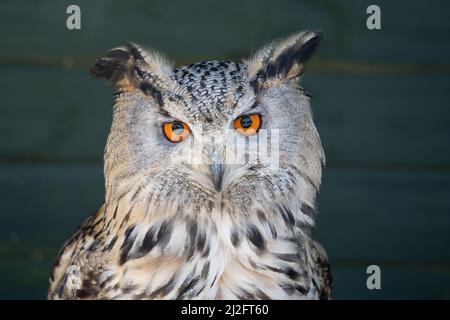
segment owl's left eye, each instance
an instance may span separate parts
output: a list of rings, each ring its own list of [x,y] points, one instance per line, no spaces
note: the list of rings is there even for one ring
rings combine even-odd
[[[257,133],[261,125],[261,116],[258,114],[251,114],[249,115],[243,115],[239,117],[234,120],[234,127],[236,131],[245,136],[249,136],[254,134]]]
[[[190,134],[190,130],[188,125],[186,123],[179,121],[175,121],[171,122],[165,123],[163,125],[163,132],[166,138],[170,141],[174,143],[177,143],[182,141]]]

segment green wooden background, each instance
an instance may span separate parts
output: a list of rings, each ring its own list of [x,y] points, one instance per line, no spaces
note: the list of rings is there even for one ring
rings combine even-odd
[[[306,28],[322,28],[327,38],[319,53],[311,62],[302,84],[313,94],[313,108],[328,160],[320,198],[317,236],[329,253],[334,273],[334,298],[397,298],[450,298],[450,60],[450,2],[443,0],[416,1],[316,0],[294,1],[284,0],[170,1],[23,1],[1,0],[0,10],[0,298],[45,298],[51,263],[61,244],[82,220],[98,208],[103,198],[102,153],[111,118],[112,89],[88,76],[85,68],[106,50],[130,40],[162,50],[180,64],[206,59],[230,59],[244,57],[266,41]],[[366,7],[374,2],[382,8],[382,30],[370,31],[365,28]],[[82,13],[82,31],[70,31],[65,28],[66,6],[79,3]],[[382,268],[382,290],[371,291],[366,288],[366,266],[377,263]]]

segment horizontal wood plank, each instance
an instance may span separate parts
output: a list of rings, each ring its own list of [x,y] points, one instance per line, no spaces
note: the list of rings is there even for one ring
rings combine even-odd
[[[443,0],[434,0],[430,2],[412,1],[408,2],[381,0],[376,2],[381,8],[382,30],[371,31],[366,28],[366,9],[373,1],[294,1],[284,0],[275,2],[270,0],[242,2],[238,0],[222,1],[151,1],[135,0],[123,2],[77,0],[82,12],[82,30],[70,31],[66,28],[66,9],[71,1],[38,1],[31,5],[27,2],[10,0],[0,3],[0,57],[6,63],[22,57],[36,58],[41,57],[76,57],[94,58],[108,49],[128,41],[134,41],[163,50],[173,57],[181,60],[205,57],[227,58],[244,57],[264,43],[276,37],[285,36],[295,31],[310,28],[322,28],[326,35],[326,41],[319,55],[326,59],[377,61],[419,64],[447,64],[450,53],[450,44],[445,40],[450,29],[450,22],[447,15],[449,3]]]
[[[307,74],[302,84],[313,95],[312,104],[316,123],[323,142],[329,164],[347,164],[356,165],[373,164],[381,166],[393,165],[407,171],[409,166],[445,166],[450,164],[450,149],[448,143],[450,136],[450,110],[447,103],[450,98],[450,76],[411,75],[373,76]]]
[[[104,200],[102,169],[100,166],[70,166],[60,165],[53,166],[1,165],[0,170],[0,192],[3,204],[0,217],[0,249],[8,254],[18,254],[37,249],[43,252],[50,252],[54,254],[75,229],[87,217],[99,209]]]
[[[317,125],[322,138],[329,164],[417,166],[450,166],[450,149],[447,145],[450,137],[450,110],[447,106],[450,95],[450,76],[417,75],[413,76],[384,76],[336,75],[317,73],[308,73],[301,83],[313,96],[312,104]],[[91,79],[85,71],[34,67],[0,67],[0,85],[5,91],[0,97],[0,159],[15,161],[23,158],[57,160],[61,158],[74,162],[93,161],[100,164],[111,119],[112,89],[107,87],[103,82]]]
[[[331,259],[344,260],[363,260],[376,262],[391,261],[410,261],[426,263],[450,263],[450,252],[447,247],[450,242],[450,205],[448,198],[450,191],[450,173],[432,172],[402,172],[327,170],[324,179],[319,197],[319,209],[317,237],[327,249]]]
[[[413,268],[403,265],[394,267],[390,266],[379,265],[381,270],[381,289],[368,290],[366,282],[369,276],[366,272],[367,268],[371,264],[357,262],[350,266],[338,264],[332,269],[333,275],[333,299],[437,299],[450,299],[450,269],[420,268]]]
[[[40,158],[56,158],[89,159],[101,160],[111,117],[113,88],[106,88],[105,82],[91,79],[87,72],[50,68],[3,67],[0,72],[0,85],[5,93],[0,96],[0,142],[0,154],[5,157],[24,156],[34,155]]]

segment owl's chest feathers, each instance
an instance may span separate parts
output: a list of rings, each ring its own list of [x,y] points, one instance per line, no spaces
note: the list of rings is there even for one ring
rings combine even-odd
[[[97,294],[109,298],[203,298],[207,299],[262,298],[294,298],[305,297],[310,294],[311,278],[307,246],[308,238],[295,223],[293,216],[290,226],[282,215],[278,217],[266,217],[261,213],[233,220],[230,215],[217,210],[203,212],[195,219],[179,217],[157,219],[151,223],[143,221],[137,222],[129,218],[128,224],[119,228],[114,236],[106,229],[118,224],[104,218],[103,238],[102,243],[97,242],[95,250],[88,251],[92,244],[86,245],[86,260],[88,264],[95,263],[99,266],[91,280],[98,287]]]
[[[311,261],[308,251],[309,237],[301,230],[308,224],[302,211],[291,213],[285,206],[277,206],[278,210],[271,213],[259,211],[245,216],[234,217],[229,213],[215,209],[199,213],[195,218],[184,215],[171,215],[163,214],[153,217],[150,222],[142,217],[128,214],[115,206],[100,212],[85,228],[89,233],[81,238],[76,249],[79,253],[73,259],[61,287],[66,286],[71,297],[100,298],[133,298],[173,299],[177,298],[230,299],[241,298],[254,299],[269,298],[282,299],[311,297],[316,294],[311,275]],[[75,285],[70,287],[71,278],[75,279]]]

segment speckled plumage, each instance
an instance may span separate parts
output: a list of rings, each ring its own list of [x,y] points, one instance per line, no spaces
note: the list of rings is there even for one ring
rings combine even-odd
[[[305,64],[320,42],[321,32],[305,31],[261,49],[254,57],[242,62],[218,61],[201,62],[175,69],[161,56],[133,44],[111,50],[90,69],[94,76],[109,79],[116,87],[112,126],[105,150],[105,202],[97,213],[88,218],[64,246],[57,258],[51,279],[48,298],[53,299],[329,299],[331,278],[325,251],[312,237],[315,213],[315,202],[325,161],[320,140],[312,119],[308,95],[297,83]],[[279,160],[276,169],[261,161],[233,164],[220,139],[230,129],[234,119],[250,112],[259,113],[263,119],[261,129],[267,130],[269,138],[273,129],[279,130]],[[163,123],[175,119],[189,124],[192,133],[185,141],[175,144],[164,138],[161,129]],[[208,138],[197,155],[201,161],[194,163],[172,161],[191,151],[192,143],[201,136]],[[219,189],[213,184],[211,162],[212,157],[223,166],[223,180]],[[245,147],[241,152],[250,153]]]

